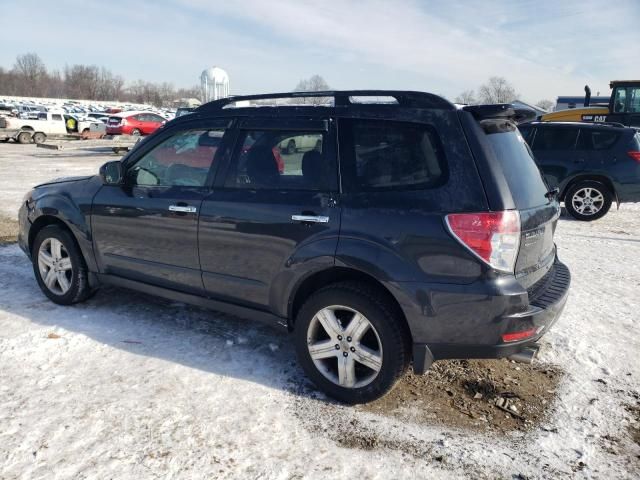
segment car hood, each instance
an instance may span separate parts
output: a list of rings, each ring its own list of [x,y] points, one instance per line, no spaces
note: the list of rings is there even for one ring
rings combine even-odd
[[[46,182],[37,185],[33,188],[37,188],[49,185],[74,182],[84,181],[94,177],[93,174],[89,176],[73,176],[56,178]]]

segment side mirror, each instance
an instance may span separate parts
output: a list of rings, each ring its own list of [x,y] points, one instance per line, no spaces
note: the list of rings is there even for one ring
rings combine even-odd
[[[99,170],[99,175],[105,185],[119,185],[123,183],[124,177],[123,179],[124,173],[121,161],[110,161],[101,166]]]

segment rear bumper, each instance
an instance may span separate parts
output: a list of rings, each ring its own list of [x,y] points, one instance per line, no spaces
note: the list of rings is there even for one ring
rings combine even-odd
[[[467,342],[463,343],[449,342],[414,342],[413,346],[414,366],[414,371],[419,374],[424,373],[433,361],[445,359],[496,358],[507,357],[522,351],[526,347],[535,343],[549,330],[558,319],[562,312],[568,298],[571,279],[569,269],[556,259],[553,269],[528,292],[528,308],[523,312],[507,314],[493,319],[486,323],[484,332],[478,332],[478,336],[483,336],[487,330],[491,330],[494,337],[494,342],[480,343]],[[535,329],[535,334],[521,341],[505,342],[501,341],[501,334],[522,331]],[[478,316],[482,317],[482,310],[476,310]],[[473,305],[466,307],[473,309]]]

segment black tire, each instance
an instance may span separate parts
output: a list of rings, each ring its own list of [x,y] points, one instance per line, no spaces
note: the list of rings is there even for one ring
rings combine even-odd
[[[38,284],[45,295],[55,303],[62,305],[69,305],[81,302],[87,299],[93,292],[89,284],[87,267],[84,259],[74,239],[68,230],[56,225],[51,225],[44,228],[38,232],[34,241],[32,251],[32,260],[34,272]],[[53,239],[61,242],[67,255],[71,262],[71,271],[68,276],[69,278],[69,287],[67,291],[63,293],[54,291],[46,285],[41,273],[41,259],[39,253],[41,245],[45,242]]]
[[[409,335],[395,312],[395,308],[376,290],[364,283],[352,282],[344,282],[330,285],[319,290],[310,296],[297,314],[294,333],[296,350],[299,361],[307,375],[317,387],[328,395],[344,403],[353,404],[370,402],[383,396],[392,389],[409,364],[410,358],[410,346]],[[309,327],[317,313],[327,307],[336,305],[348,307],[363,315],[375,330],[376,337],[379,341],[382,361],[380,369],[371,382],[361,387],[344,387],[327,378],[318,368],[311,357],[308,345]],[[337,345],[338,360],[340,351]]]
[[[589,180],[584,180],[576,183],[569,187],[564,197],[565,207],[568,213],[577,220],[584,221],[591,221],[599,219],[606,215],[612,205],[613,195],[607,186],[600,182]],[[580,209],[581,203],[580,198],[584,198],[585,192],[589,192],[592,199],[591,206],[586,207],[581,213]],[[602,198],[602,201],[593,201],[593,198]]]
[[[131,131],[131,135],[134,136],[139,136],[141,135],[141,131],[139,129],[135,128]]]
[[[35,132],[32,138],[34,143],[39,144],[41,144],[45,142],[46,140],[46,136],[44,133],[40,132]]]
[[[17,142],[21,144],[26,144],[31,143],[32,137],[31,133],[27,131],[24,131],[17,135]]]
[[[296,144],[294,140],[292,138],[287,144],[286,153],[289,154],[294,154],[296,151]]]

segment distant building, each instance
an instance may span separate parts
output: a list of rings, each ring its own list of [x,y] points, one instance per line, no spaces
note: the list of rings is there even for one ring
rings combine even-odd
[[[226,71],[218,67],[214,66],[203,71],[200,77],[202,98],[203,102],[207,102],[229,97],[229,77]]]
[[[580,108],[584,106],[584,95],[582,96],[561,96],[557,97],[556,107],[554,107],[554,111],[558,111],[570,109],[575,108]],[[590,106],[599,105],[609,105],[609,97],[596,96],[592,96],[590,102]]]

